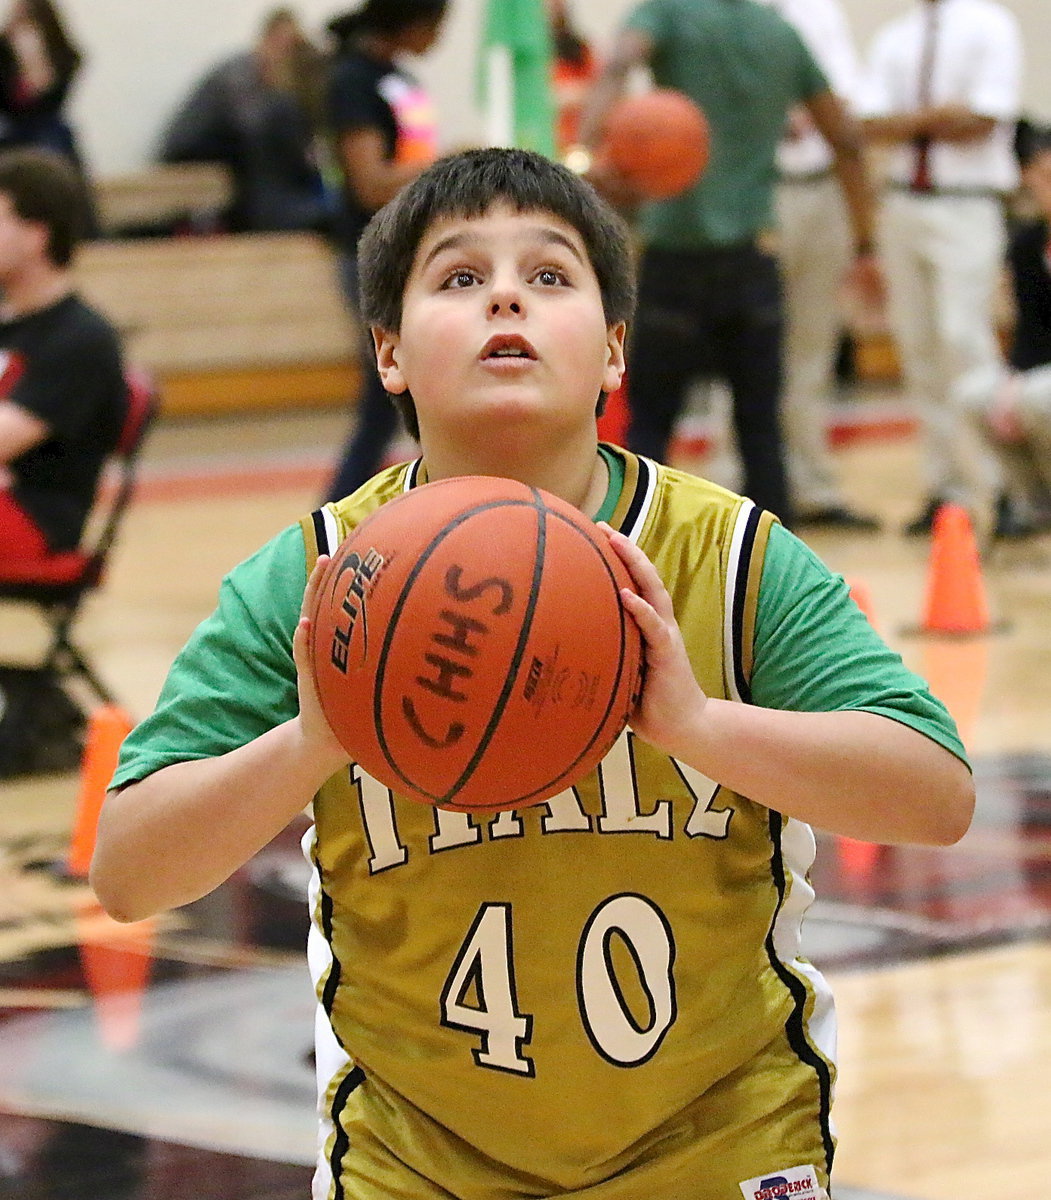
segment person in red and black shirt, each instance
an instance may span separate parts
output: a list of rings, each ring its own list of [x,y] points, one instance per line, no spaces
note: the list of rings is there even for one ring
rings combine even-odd
[[[0,152],[0,496],[0,570],[76,546],[91,507],[104,461],[118,442],[126,410],[126,387],[119,338],[110,324],[74,293],[70,264],[79,238],[83,211],[80,184],[73,167],[58,155],[33,148]]]

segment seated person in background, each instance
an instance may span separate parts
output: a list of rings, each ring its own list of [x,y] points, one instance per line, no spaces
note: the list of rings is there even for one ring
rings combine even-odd
[[[61,154],[74,164],[82,181],[86,231],[93,236],[97,233],[97,220],[91,188],[75,132],[66,114],[70,91],[83,66],[83,55],[71,37],[59,8],[50,0],[14,0],[8,9],[0,33],[0,150],[21,146],[34,146]]]
[[[977,369],[962,378],[957,386],[957,400],[995,450],[1004,468],[1007,492],[997,498],[994,533],[1001,537],[1020,537],[1051,527],[1051,128],[1029,133],[1023,165],[1023,184],[1037,216],[1018,225],[1009,242],[1008,263],[1017,317],[1007,364]]]
[[[291,9],[280,8],[267,15],[254,48],[223,61],[207,73],[176,112],[163,137],[159,156],[164,163],[207,161],[226,163],[233,175],[234,199],[226,218],[233,231],[323,230],[328,227],[330,206],[316,158],[321,89],[321,57],[310,44]]]
[[[70,263],[80,236],[83,213],[81,185],[71,164],[51,152],[27,148],[0,152],[0,495],[0,578],[17,574],[48,553],[76,548],[92,504],[102,466],[118,442],[126,410],[126,387],[118,338],[110,324],[74,294]]]

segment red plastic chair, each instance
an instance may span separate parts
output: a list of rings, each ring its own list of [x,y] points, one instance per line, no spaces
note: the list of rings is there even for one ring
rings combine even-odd
[[[140,451],[158,410],[158,392],[152,379],[143,371],[132,369],[127,372],[128,408],[119,443],[109,459],[116,473],[115,485],[100,488],[84,544],[76,550],[59,552],[17,570],[5,568],[0,576],[0,601],[18,601],[36,606],[51,628],[51,643],[39,667],[64,676],[80,676],[103,704],[114,704],[114,697],[72,638],[73,627],[85,598],[103,583],[106,564],[134,490]]]

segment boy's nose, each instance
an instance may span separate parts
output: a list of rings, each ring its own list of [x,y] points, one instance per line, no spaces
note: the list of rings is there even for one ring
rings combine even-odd
[[[504,314],[519,315],[524,311],[524,298],[521,281],[515,271],[502,270],[494,274],[490,288],[490,316],[496,316]]]

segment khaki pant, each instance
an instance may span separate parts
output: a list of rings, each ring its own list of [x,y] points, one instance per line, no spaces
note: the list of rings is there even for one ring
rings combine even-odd
[[[916,405],[924,435],[924,487],[926,494],[970,506],[998,486],[1001,469],[996,456],[961,417],[952,395],[959,381],[972,370],[995,367],[1000,357],[995,331],[994,302],[1005,249],[1005,229],[1000,201],[994,197],[933,195],[922,196],[892,191],[885,196],[880,221],[881,250],[888,289],[890,323],[901,357],[906,390]]]
[[[775,194],[786,327],[783,358],[784,380],[781,411],[785,437],[788,475],[796,506],[801,512],[844,504],[838,471],[828,443],[827,430],[835,360],[842,330],[841,287],[852,256],[852,237],[846,208],[838,182],[831,174],[817,179],[781,182]]]
[[[1017,412],[1025,437],[1018,443],[1002,443],[992,437],[985,419],[999,391],[1011,376],[1009,369],[998,364],[977,368],[959,379],[955,392],[955,401],[972,427],[998,458],[1006,486],[1015,498],[1025,502],[1036,496],[1051,494],[1051,365],[1025,371],[1017,375]]]

